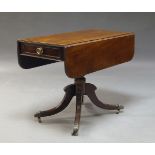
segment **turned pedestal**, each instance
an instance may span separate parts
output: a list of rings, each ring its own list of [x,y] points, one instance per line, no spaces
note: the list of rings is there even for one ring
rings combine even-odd
[[[50,109],[46,111],[40,111],[40,112],[35,114],[34,116],[37,117],[39,122],[41,123],[41,117],[44,117],[53,115],[58,113],[65,109],[69,104],[71,100],[75,95],[76,99],[76,109],[74,125],[73,131],[72,135],[78,135],[78,132],[80,124],[81,110],[81,106],[83,102],[83,99],[84,95],[87,95],[92,102],[93,103],[97,106],[103,109],[112,110],[117,110],[117,112],[118,114],[120,110],[124,108],[124,107],[120,105],[116,105],[106,104],[102,103],[97,97],[95,93],[96,88],[97,87],[90,83],[85,83],[85,78],[83,77],[79,78],[77,78],[75,79],[75,83],[67,86],[64,88],[65,94],[65,95],[61,103],[57,107]]]
[[[41,117],[51,116],[65,109],[68,105],[73,97],[74,95],[76,98],[76,111],[75,118],[74,127],[72,135],[77,135],[78,133],[80,121],[81,111],[81,105],[83,101],[83,96],[87,95],[94,104],[99,107],[104,109],[120,111],[120,109],[123,109],[123,106],[119,105],[112,105],[103,103],[97,98],[95,93],[96,87],[90,83],[86,83],[84,76],[91,73],[104,69],[129,61],[133,58],[134,50],[134,34],[130,32],[120,32],[110,31],[99,29],[90,29],[81,31],[56,34],[45,36],[28,38],[24,39],[20,39],[17,41],[18,47],[18,61],[20,66],[25,69],[28,69],[48,64],[57,63],[55,62],[64,61],[64,69],[67,76],[70,78],[76,79],[74,83],[64,88],[65,95],[61,103],[56,107],[46,111],[41,111],[35,115],[41,123]]]

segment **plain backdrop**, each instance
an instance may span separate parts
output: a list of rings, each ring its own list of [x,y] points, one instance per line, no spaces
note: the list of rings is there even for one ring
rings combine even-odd
[[[155,31],[155,13],[0,13],[0,110],[0,142],[155,142],[155,127],[154,123],[155,119],[155,73],[154,69],[155,65],[155,53],[154,49]],[[124,31],[134,32],[136,37],[135,50],[135,54],[134,59],[130,62],[90,74],[86,76],[88,82],[94,83],[99,88],[96,92],[100,99],[107,103],[116,104],[121,104],[125,106],[123,112],[118,115],[113,112],[100,109],[91,104],[87,97],[85,97],[85,103],[83,106],[80,130],[78,137],[72,137],[71,133],[73,126],[75,111],[75,99],[73,99],[69,107],[61,113],[50,117],[44,118],[42,124],[38,124],[33,115],[37,111],[50,108],[56,106],[61,100],[64,94],[63,88],[74,81],[65,76],[63,62],[44,66],[28,70],[23,70],[18,66],[17,57],[17,49],[16,40],[20,38],[72,31],[87,29],[90,28],[101,28],[109,30]]]

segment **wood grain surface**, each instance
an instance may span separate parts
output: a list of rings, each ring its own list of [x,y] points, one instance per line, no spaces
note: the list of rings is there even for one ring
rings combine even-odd
[[[133,58],[134,52],[134,39],[135,41],[134,33],[126,32],[118,32],[108,31],[100,29],[92,29],[90,30],[85,30],[81,31],[64,33],[51,35],[40,37],[36,37],[18,40],[18,44],[20,45],[22,44],[27,51],[25,51],[21,48],[19,48],[19,61],[20,59],[20,53],[26,52],[26,55],[30,57],[35,55],[35,49],[33,45],[38,45],[35,47],[44,47],[45,53],[39,57],[45,58],[50,60],[52,56],[63,55],[60,60],[64,61],[66,75],[71,78],[76,78],[84,76],[87,74],[103,69],[116,65],[129,61]],[[58,50],[58,54],[56,50],[52,50],[53,46],[62,49]],[[29,44],[29,47],[25,46]]]
[[[107,39],[112,37],[116,37],[124,35],[130,34],[132,33],[122,32],[118,32],[108,31],[100,29],[88,29],[90,30],[85,30],[73,32],[68,32],[59,34],[55,34],[46,36],[35,37],[23,39],[18,40],[21,42],[23,42],[36,43],[52,45],[61,46],[65,47],[86,42],[93,41],[101,39]]]
[[[73,46],[66,48],[65,55],[65,70],[67,75],[72,78],[76,77],[80,77],[93,72],[110,67],[116,65],[129,61],[133,58],[134,50],[134,35],[127,35],[127,36],[111,38],[111,39],[102,40],[94,42],[89,42],[86,44],[82,44],[77,46]]]

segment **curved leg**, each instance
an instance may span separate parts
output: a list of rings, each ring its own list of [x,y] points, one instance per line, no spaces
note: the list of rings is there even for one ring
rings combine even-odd
[[[72,135],[75,136],[79,135],[78,134],[78,132],[80,124],[81,111],[82,97],[78,98],[77,99],[76,108],[76,112],[75,117],[74,126]]]
[[[81,110],[81,106],[83,102],[83,97],[85,90],[85,78],[81,77],[82,78],[78,78],[75,80],[76,92],[76,110],[75,117],[74,126],[72,134],[73,136],[77,136],[78,134],[78,132],[80,124]]]
[[[88,96],[93,103],[97,106],[104,109],[111,110],[116,110],[121,111],[119,110],[125,108],[121,105],[115,105],[105,104],[100,101],[97,97],[95,93],[96,88],[97,87],[92,84],[88,83],[86,83],[85,92],[86,96],[87,94]]]
[[[41,122],[40,118],[43,117],[50,116],[58,113],[65,109],[69,104],[69,103],[75,94],[75,85],[73,84],[70,85],[64,88],[65,94],[65,95],[61,103],[61,104],[56,107],[46,111],[41,111],[38,113],[34,115],[34,117],[38,117],[39,122]]]

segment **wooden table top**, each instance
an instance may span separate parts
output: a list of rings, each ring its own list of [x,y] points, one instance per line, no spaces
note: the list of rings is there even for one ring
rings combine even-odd
[[[129,61],[133,58],[134,52],[134,33],[128,32],[118,32],[110,31],[99,29],[91,29],[87,30],[73,32],[70,32],[45,36],[28,38],[24,39],[18,39],[18,58],[20,66],[24,68],[31,68],[51,63],[59,61],[64,61],[65,71],[67,76],[71,78],[75,78],[83,76],[90,73],[116,65]]]
[[[85,30],[73,32],[69,32],[58,34],[49,35],[45,36],[35,37],[22,39],[18,40],[22,42],[36,43],[52,45],[57,46],[65,46],[65,47],[74,45],[88,42],[100,40],[104,40],[117,37],[125,36],[129,35],[133,35],[133,33],[125,32],[118,32],[110,31],[99,29],[88,29],[90,30]]]

